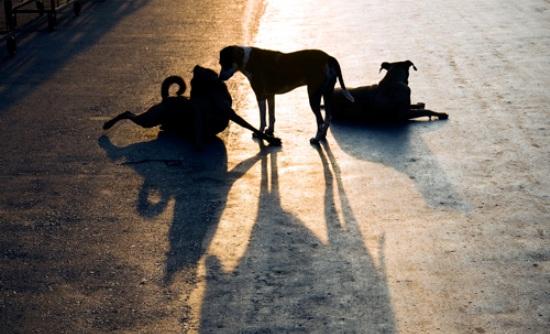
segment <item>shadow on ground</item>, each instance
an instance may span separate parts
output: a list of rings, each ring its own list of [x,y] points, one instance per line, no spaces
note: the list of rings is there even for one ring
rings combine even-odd
[[[384,237],[379,240],[378,258],[373,258],[365,244],[342,184],[339,167],[328,145],[318,148],[325,184],[324,203],[319,203],[319,214],[324,215],[330,239],[325,245],[313,235],[296,216],[284,209],[280,202],[277,160],[278,149],[260,146],[260,151],[228,171],[226,149],[222,140],[217,139],[200,152],[195,151],[188,143],[171,135],[160,135],[157,139],[121,147],[114,146],[106,136],[101,137],[99,143],[111,159],[133,168],[144,180],[135,203],[136,209],[142,217],[153,217],[162,214],[173,200],[173,219],[168,233],[169,249],[166,255],[163,285],[169,285],[177,279],[193,284],[197,283],[197,266],[210,242],[210,238],[220,221],[232,184],[259,161],[261,165],[261,184],[258,190],[259,201],[257,215],[247,250],[234,271],[224,272],[217,257],[206,255],[206,288],[202,302],[200,332],[258,332],[267,333],[284,331],[317,332],[359,331],[367,328],[388,333],[396,331],[385,274],[384,261]],[[184,305],[182,321],[186,322],[190,305]],[[335,210],[337,203],[342,209],[343,216]],[[184,291],[183,299],[187,300],[191,291]]]
[[[261,158],[261,185],[258,193],[259,199],[258,212],[246,252],[236,269],[231,272],[224,272],[218,258],[212,255],[206,259],[207,284],[201,312],[201,332],[214,333],[219,331],[253,333],[300,332],[362,332],[372,330],[378,332],[390,333],[395,331],[394,317],[385,275],[383,250],[384,238],[379,241],[379,259],[374,259],[366,247],[344,190],[338,165],[328,145],[318,149],[322,165],[325,185],[324,203],[319,203],[319,214],[324,216],[330,238],[325,245],[306,228],[301,220],[281,206],[279,190],[279,179],[276,150]],[[344,214],[340,216],[334,207],[338,197]]]
[[[156,140],[133,144],[123,147],[114,146],[106,136],[101,137],[99,143],[112,160],[123,160],[122,164],[130,166],[144,179],[136,202],[136,208],[141,216],[150,218],[162,214],[166,209],[170,201],[174,201],[173,218],[169,232],[169,249],[166,255],[163,283],[168,286],[178,272],[192,274],[184,279],[195,280],[197,263],[203,254],[204,250],[203,244],[208,246],[207,231],[216,227],[225,206],[228,192],[234,182],[259,160],[266,151],[262,150],[252,157],[241,162],[231,170],[227,171],[227,154],[224,142],[217,137],[201,151],[195,150],[190,143],[174,135],[161,132]]]
[[[385,165],[390,167],[408,176],[416,184],[417,188],[430,207],[448,207],[463,211],[468,211],[468,205],[455,190],[453,185],[446,175],[445,171],[422,137],[427,132],[435,131],[444,126],[445,122],[410,121],[396,124],[353,124],[349,122],[334,122],[331,126],[331,131],[337,143],[343,151],[355,158]]]
[[[6,110],[29,94],[33,93],[35,88],[52,77],[72,59],[79,54],[84,52],[95,44],[125,17],[130,15],[147,4],[150,0],[120,1],[98,1],[94,0],[85,2],[80,16],[75,17],[71,14],[67,13],[59,23],[58,29],[51,33],[47,32],[46,24],[38,25],[38,32],[33,32],[18,41],[18,53],[12,58],[8,58],[6,52],[0,53],[0,113]],[[96,6],[108,7],[110,8],[102,8],[101,13],[92,9]]]

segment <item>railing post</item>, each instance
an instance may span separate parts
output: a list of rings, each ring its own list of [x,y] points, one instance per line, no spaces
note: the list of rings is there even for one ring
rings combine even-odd
[[[53,31],[54,30],[57,23],[56,10],[56,5],[55,0],[50,0],[50,7],[48,13],[48,27],[49,31]]]
[[[8,31],[15,30],[16,25],[15,16],[13,12],[12,1],[10,0],[5,0],[4,3],[4,8],[6,24],[7,24]]]
[[[42,0],[37,0],[36,2],[36,6],[39,13],[39,16],[42,16],[44,13],[45,8],[44,6],[44,2],[43,4]]]

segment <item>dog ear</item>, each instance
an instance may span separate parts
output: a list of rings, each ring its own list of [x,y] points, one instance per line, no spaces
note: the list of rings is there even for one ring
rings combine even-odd
[[[417,71],[417,69],[415,65],[414,65],[412,61],[408,60],[406,62],[410,68],[412,66],[415,71]]]
[[[389,70],[390,66],[391,65],[387,62],[383,62],[381,65],[380,70],[379,68],[379,73],[383,70],[381,69]]]

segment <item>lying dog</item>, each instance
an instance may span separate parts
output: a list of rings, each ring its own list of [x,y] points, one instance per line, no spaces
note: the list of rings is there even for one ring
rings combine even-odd
[[[383,79],[376,85],[366,86],[349,89],[349,92],[355,97],[355,103],[349,103],[345,97],[346,92],[336,89],[333,94],[332,99],[325,103],[325,108],[330,109],[334,119],[377,122],[395,122],[404,121],[425,116],[430,117],[435,116],[439,119],[447,119],[448,115],[444,113],[440,113],[425,109],[425,103],[411,104],[411,91],[408,85],[409,70],[411,66],[416,71],[417,69],[411,61],[406,61],[390,63],[386,62],[381,64],[380,71],[386,70],[387,72]]]
[[[310,106],[316,118],[317,126],[317,135],[309,141],[316,143],[325,138],[331,119],[330,111],[325,111],[325,119],[321,116],[320,106],[321,96],[326,102],[331,96],[337,79],[339,80],[342,94],[353,103],[353,98],[348,92],[345,87],[339,63],[335,58],[319,50],[304,50],[291,53],[283,53],[276,51],[266,50],[252,47],[230,46],[221,49],[219,61],[221,66],[220,79],[227,80],[237,71],[241,72],[247,77],[256,96],[260,111],[260,126],[259,130],[263,132],[266,125],[266,99],[269,107],[269,125],[265,132],[271,135],[274,131],[275,115],[275,95],[285,93],[303,85],[307,85]]]
[[[225,84],[220,80],[216,72],[196,65],[193,71],[193,77],[191,81],[191,87],[190,100],[182,95],[186,90],[186,85],[183,79],[177,76],[171,76],[165,79],[161,86],[161,93],[162,101],[141,114],[136,115],[129,111],[120,114],[104,124],[103,129],[107,130],[121,120],[128,119],[145,128],[154,127],[160,125],[162,130],[177,132],[184,137],[194,140],[196,145],[200,147],[206,139],[211,138],[225,129],[228,125],[230,120],[251,131],[258,137],[274,145],[280,145],[280,139],[259,131],[235,113],[232,107],[232,99]],[[176,83],[179,87],[175,97],[169,96],[169,88]]]

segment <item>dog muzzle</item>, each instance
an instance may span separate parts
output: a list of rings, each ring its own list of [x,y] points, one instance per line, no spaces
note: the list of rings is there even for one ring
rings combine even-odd
[[[236,68],[228,68],[230,69],[223,70],[220,72],[219,77],[220,80],[225,81],[232,77],[235,72],[236,72]]]

